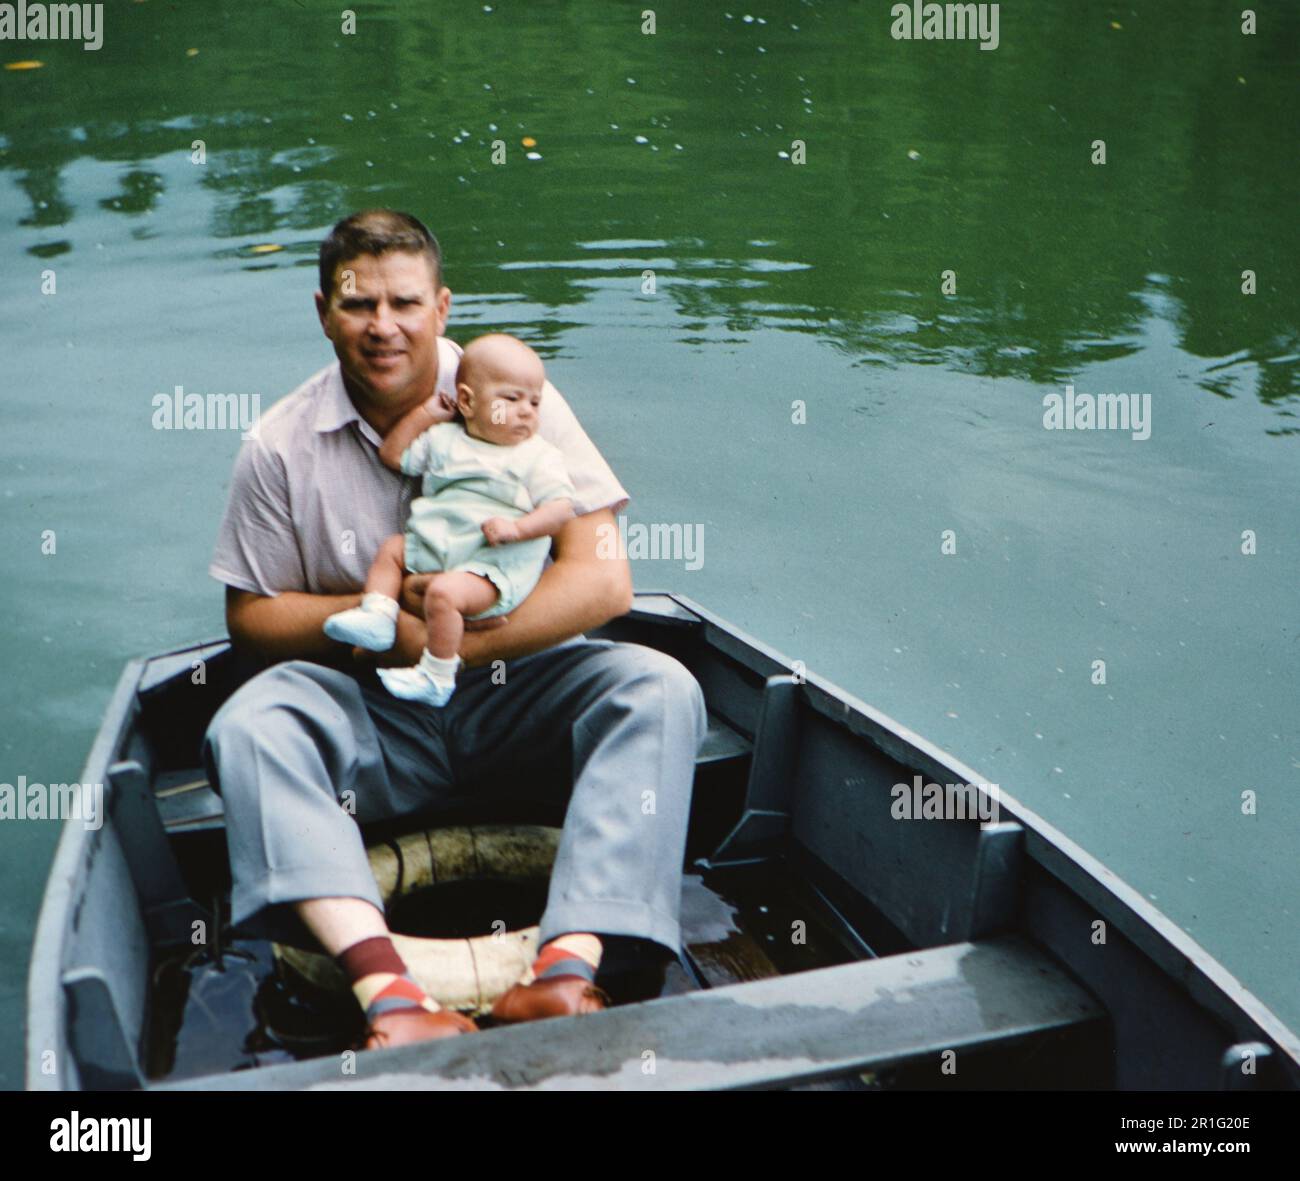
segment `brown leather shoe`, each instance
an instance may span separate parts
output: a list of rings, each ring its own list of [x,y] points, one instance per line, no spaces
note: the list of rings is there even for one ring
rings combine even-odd
[[[609,1003],[608,995],[581,976],[556,975],[524,985],[517,983],[498,999],[491,1012],[492,1019],[505,1023],[590,1013],[605,1009]]]
[[[367,1050],[385,1048],[477,1032],[478,1028],[474,1021],[456,1012],[444,1009],[433,1013],[420,1007],[390,1011],[374,1018],[367,1030],[363,1048]]]

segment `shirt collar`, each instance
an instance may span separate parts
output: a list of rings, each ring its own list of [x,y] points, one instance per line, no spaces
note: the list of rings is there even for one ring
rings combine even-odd
[[[361,434],[377,448],[383,439],[360,415],[348,394],[343,380],[340,362],[336,361],[325,373],[313,426],[317,433],[334,432],[355,421]],[[455,381],[461,349],[446,337],[439,337],[439,374],[436,390],[455,399]]]

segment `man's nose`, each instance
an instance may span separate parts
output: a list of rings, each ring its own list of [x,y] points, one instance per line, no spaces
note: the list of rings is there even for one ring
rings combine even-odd
[[[390,337],[397,331],[397,325],[393,310],[386,302],[381,302],[376,307],[367,329],[374,335],[386,338]]]

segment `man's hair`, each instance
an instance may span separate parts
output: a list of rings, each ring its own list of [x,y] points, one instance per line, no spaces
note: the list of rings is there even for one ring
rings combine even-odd
[[[336,271],[340,263],[364,256],[378,256],[395,251],[424,255],[428,258],[434,277],[435,290],[442,288],[442,256],[437,240],[424,224],[412,215],[404,212],[380,208],[357,212],[338,222],[321,244],[319,259],[320,290],[328,302],[332,295]]]

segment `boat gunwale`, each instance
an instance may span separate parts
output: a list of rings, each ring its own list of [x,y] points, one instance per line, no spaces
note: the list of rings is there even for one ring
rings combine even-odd
[[[66,1038],[66,997],[61,984],[78,889],[83,886],[88,864],[85,850],[100,830],[88,830],[80,820],[65,819],[48,872],[33,938],[26,989],[27,1005],[25,1016],[25,1082],[28,1090],[66,1090],[67,1070],[61,1063],[71,1055]],[[131,658],[120,673],[77,782],[109,784],[107,773],[129,724],[138,710],[137,690],[153,657]],[[56,1053],[56,1071],[51,1075],[41,1070],[41,1058],[51,1049]],[[108,814],[112,802],[106,789],[102,806]],[[110,815],[103,816],[105,829],[112,823]]]

